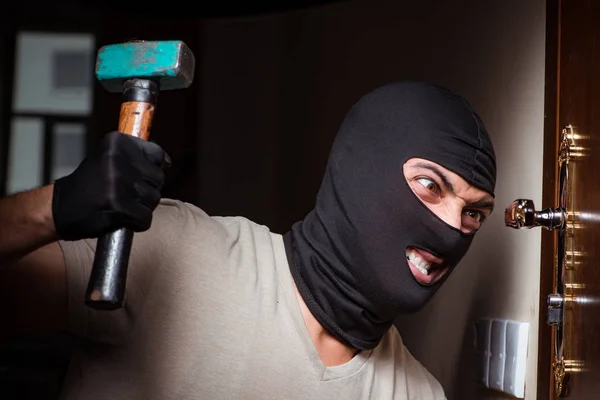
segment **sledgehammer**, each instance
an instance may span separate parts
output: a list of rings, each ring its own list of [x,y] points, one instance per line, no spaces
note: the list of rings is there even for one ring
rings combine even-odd
[[[185,88],[191,85],[194,73],[195,61],[193,54],[182,41],[132,41],[124,43],[103,46],[98,51],[96,65],[96,77],[107,91],[122,93],[118,131],[148,140],[155,110],[159,91]],[[113,310],[124,307],[127,271],[134,234],[132,230],[125,227],[98,237],[94,261],[84,301],[89,307],[99,310]]]

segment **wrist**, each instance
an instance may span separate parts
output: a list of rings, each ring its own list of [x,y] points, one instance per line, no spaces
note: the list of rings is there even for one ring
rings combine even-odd
[[[58,239],[53,216],[52,203],[53,197],[54,185],[50,184],[36,189],[31,197],[27,202],[29,206],[28,208],[28,212],[30,216],[30,223],[46,241],[54,241]]]
[[[0,199],[0,268],[3,261],[18,258],[45,245],[58,240],[53,220],[52,210],[53,184],[22,192]]]

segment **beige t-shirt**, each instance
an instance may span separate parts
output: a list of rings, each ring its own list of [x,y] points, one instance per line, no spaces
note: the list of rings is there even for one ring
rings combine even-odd
[[[193,205],[165,198],[155,211],[152,226],[148,231],[135,234],[128,272],[126,306],[117,311],[96,311],[84,306],[84,295],[93,260],[95,240],[61,242],[67,266],[70,328],[73,333],[91,339],[73,358],[62,399],[109,400],[178,400],[197,399],[220,400],[313,400],[378,399],[445,400],[442,387],[406,349],[396,328],[392,328],[374,350],[361,352],[350,361],[340,366],[326,367],[321,362],[309,336],[296,298],[281,236],[262,226],[240,217],[211,217]]]

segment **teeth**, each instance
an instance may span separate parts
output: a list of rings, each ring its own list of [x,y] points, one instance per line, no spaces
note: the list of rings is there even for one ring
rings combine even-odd
[[[420,257],[417,254],[417,253],[412,250],[407,250],[406,253],[407,259],[411,261],[420,272],[425,275],[428,275],[428,271],[431,267],[431,264],[424,260]]]

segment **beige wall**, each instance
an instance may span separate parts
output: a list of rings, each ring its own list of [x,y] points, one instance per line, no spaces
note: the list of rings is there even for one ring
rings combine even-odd
[[[208,200],[203,205],[209,212],[240,213],[264,223],[278,223],[257,211],[300,196],[314,196],[331,141],[346,110],[358,97],[380,84],[399,79],[421,79],[443,84],[465,95],[477,109],[487,125],[497,149],[499,169],[497,192],[497,209],[475,241],[470,253],[435,299],[421,312],[398,321],[408,347],[445,386],[449,400],[490,399],[503,396],[479,389],[475,380],[477,369],[473,345],[473,323],[477,317],[498,317],[531,322],[526,399],[535,400],[540,230],[524,232],[511,230],[503,226],[503,210],[514,198],[525,197],[541,202],[545,24],[545,0],[478,0],[434,1],[368,0],[347,2],[290,14],[231,20],[210,20],[203,23],[203,53],[199,79],[202,89],[200,171],[205,171],[201,187],[228,193],[227,198]],[[259,157],[260,151],[276,152],[282,133],[296,139],[293,146],[308,146],[312,159],[295,158],[303,171],[294,177],[299,191],[283,196],[276,187],[284,180],[274,168],[277,160]],[[231,168],[232,160],[248,159],[244,169]],[[241,129],[248,133],[247,141],[230,140]],[[211,177],[212,168],[221,168],[219,178]],[[258,175],[261,191],[252,191]],[[293,212],[304,213],[303,205]]]
[[[498,157],[497,207],[488,224],[477,238],[469,254],[432,303],[418,315],[401,319],[399,323],[408,347],[443,383],[450,399],[489,399],[506,397],[478,388],[474,383],[478,372],[473,344],[472,324],[478,317],[497,317],[530,322],[529,353],[526,384],[526,399],[536,399],[537,365],[537,352],[540,245],[540,230],[516,231],[503,226],[503,209],[518,197],[530,198],[540,205],[542,189],[543,96],[544,89],[545,1],[531,1],[510,1],[462,2],[466,15],[449,18],[443,30],[453,30],[453,26],[468,27],[470,19],[480,19],[481,27],[458,33],[446,45],[449,52],[462,56],[460,68],[449,71],[441,68],[430,75],[440,82],[447,82],[470,99],[478,109],[492,134]]]

